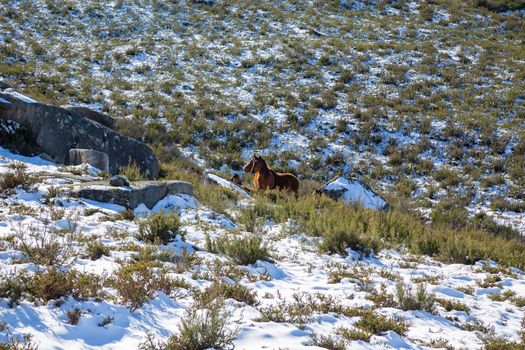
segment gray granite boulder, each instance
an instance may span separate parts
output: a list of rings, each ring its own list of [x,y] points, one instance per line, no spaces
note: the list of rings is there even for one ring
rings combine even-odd
[[[114,129],[116,123],[115,119],[107,115],[97,111],[95,111],[87,107],[81,106],[64,105],[60,107],[76,113],[87,119],[97,122],[109,128]]]
[[[51,156],[55,162],[65,164],[69,163],[69,150],[75,148],[90,149],[107,153],[109,158],[109,174],[117,174],[120,167],[124,167],[134,162],[144,175],[151,179],[158,177],[159,167],[159,162],[149,147],[141,142],[122,135],[98,123],[85,118],[77,113],[51,105],[40,103],[9,89],[0,93],[0,120],[6,121],[10,120],[16,122],[27,131],[32,143],[38,146],[40,152],[44,152]]]
[[[387,201],[371,189],[369,186],[358,180],[342,177],[338,177],[314,192],[324,194],[333,199],[342,201],[348,204],[359,204],[368,209],[382,210],[386,210],[389,206]]]
[[[88,164],[102,171],[109,173],[109,158],[107,153],[93,150],[85,149],[69,149],[69,165],[73,165]]]
[[[116,204],[132,209],[136,208],[139,204],[144,203],[149,209],[153,208],[158,201],[168,195],[184,194],[193,195],[193,187],[190,183],[179,181],[142,181],[133,183],[128,187],[116,187],[104,184],[94,183],[96,184],[85,184],[74,186],[71,191],[71,195],[75,197],[89,199],[101,202]]]

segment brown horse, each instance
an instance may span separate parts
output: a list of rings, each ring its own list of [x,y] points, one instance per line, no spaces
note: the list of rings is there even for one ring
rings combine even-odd
[[[254,154],[249,163],[246,164],[243,169],[247,173],[251,173],[255,174],[253,181],[254,186],[259,190],[273,189],[276,188],[282,190],[291,191],[298,195],[299,181],[296,176],[290,173],[280,173],[273,170],[268,167],[265,161],[261,156]]]

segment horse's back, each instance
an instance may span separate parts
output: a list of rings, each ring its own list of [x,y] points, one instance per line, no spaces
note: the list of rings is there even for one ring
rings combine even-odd
[[[282,189],[287,189],[297,194],[298,193],[299,185],[299,181],[297,177],[293,174],[291,173],[275,173],[276,183],[276,187],[278,187]]]

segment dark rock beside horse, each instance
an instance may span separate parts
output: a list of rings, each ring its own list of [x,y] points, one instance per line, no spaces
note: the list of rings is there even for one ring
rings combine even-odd
[[[367,185],[357,180],[343,177],[339,177],[331,181],[316,191],[318,193],[322,193],[335,200],[339,200],[349,204],[355,203],[359,203],[365,208],[379,210],[384,210],[388,209],[389,205],[387,201],[375,192]]]
[[[11,84],[10,86],[9,84],[5,82],[0,80],[0,90],[4,90],[10,88],[11,88]]]
[[[249,192],[244,188],[237,184],[233,182],[223,178],[217,175],[209,173],[204,174],[204,182],[208,184],[217,185],[231,190],[244,196],[250,196]]]
[[[44,152],[53,158],[56,163],[69,164],[69,150],[73,148],[89,149],[106,153],[109,157],[109,173],[114,174],[118,173],[120,168],[135,163],[144,175],[152,179],[158,177],[159,167],[159,162],[149,147],[141,142],[122,135],[101,124],[85,118],[78,113],[54,106],[38,102],[8,89],[8,90],[0,93],[0,121],[6,122],[10,121],[16,123],[23,132],[27,149],[29,144],[37,153]],[[5,145],[17,152],[24,152],[12,143]],[[16,141],[16,136],[11,138]],[[2,138],[0,143],[4,143]]]
[[[128,187],[117,187],[100,183],[83,184],[73,187],[70,194],[75,197],[88,199],[96,201],[121,205],[129,209],[133,209],[142,203],[150,209],[154,207],[157,202],[166,196],[180,194],[193,195],[193,186],[189,183],[181,181],[143,181],[134,183]]]

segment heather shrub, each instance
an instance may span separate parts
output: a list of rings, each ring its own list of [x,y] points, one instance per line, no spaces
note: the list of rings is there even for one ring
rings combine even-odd
[[[125,264],[118,270],[114,274],[108,284],[115,288],[122,302],[129,305],[132,310],[139,308],[148,301],[154,298],[157,292],[163,292],[168,295],[179,296],[182,288],[189,288],[189,286],[182,280],[172,278],[167,275],[167,271],[159,267],[155,262],[140,261],[138,262],[132,262]]]
[[[238,328],[232,326],[232,312],[221,307],[220,303],[211,304],[208,309],[200,310],[195,307],[190,308],[187,312],[180,325],[178,332],[172,335],[168,340],[163,350],[199,350],[213,348],[219,350],[228,349],[233,347],[233,343],[238,332]]]
[[[139,229],[137,234],[137,238],[149,243],[166,244],[179,233],[183,236],[183,232],[179,230],[181,225],[179,217],[176,213],[171,211],[167,213],[161,211],[151,215],[147,218],[139,222]]]
[[[212,252],[216,252],[224,254],[240,265],[246,265],[255,264],[259,260],[269,260],[269,253],[266,245],[263,241],[261,236],[256,234],[248,234],[237,237],[220,237],[214,240],[208,240],[208,245],[207,249]]]

